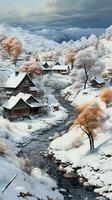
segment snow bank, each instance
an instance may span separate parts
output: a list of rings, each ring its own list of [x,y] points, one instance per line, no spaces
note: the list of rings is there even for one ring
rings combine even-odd
[[[102,129],[97,130],[97,135],[95,141],[95,149],[94,153],[90,153],[89,150],[89,142],[88,137],[84,134],[80,128],[76,128],[76,127],[69,129],[69,131],[60,137],[56,138],[55,140],[51,142],[49,149],[49,152],[53,154],[56,160],[61,160],[62,163],[70,163],[70,167],[66,168],[65,167],[66,174],[70,172],[70,168],[72,170],[76,169],[77,171],[76,172],[78,176],[83,177],[87,180],[88,184],[88,186],[95,186],[96,189],[94,191],[110,199],[112,199],[112,194],[111,190],[112,186],[112,175],[111,177],[112,169],[111,165],[112,159],[112,147],[111,149],[112,141],[112,137],[111,133],[112,127],[112,107],[106,108],[106,104],[102,102],[99,97],[99,89],[93,89],[89,88],[87,89],[79,92],[77,96],[75,96],[77,97],[72,99],[72,104],[77,105],[77,106],[88,101],[96,101],[102,109],[105,116],[108,116],[108,120],[104,123]]]
[[[62,195],[58,192],[56,183],[46,174],[43,174],[40,169],[36,168],[32,170],[32,176],[29,176],[20,170],[16,168],[13,164],[7,162],[2,159],[0,159],[0,183],[1,199],[12,199],[17,200],[21,193],[28,194],[28,199],[32,199],[39,198],[45,200],[47,200],[47,196],[54,199],[55,200],[58,198],[61,200],[63,200],[63,199]],[[2,192],[7,185],[15,176],[17,176],[16,177],[3,193]]]

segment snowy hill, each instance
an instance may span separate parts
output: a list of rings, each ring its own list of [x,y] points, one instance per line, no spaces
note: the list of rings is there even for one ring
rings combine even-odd
[[[59,61],[63,63],[67,52],[71,52],[74,53],[75,57],[74,67],[69,76],[55,75],[46,75],[38,79],[38,81],[43,87],[44,91],[49,94],[50,103],[55,100],[50,89],[58,88],[66,88],[62,90],[62,94],[73,106],[77,106],[87,101],[98,100],[98,96],[100,92],[100,88],[92,88],[88,82],[86,90],[83,89],[85,76],[83,65],[84,58],[88,69],[89,80],[93,76],[98,76],[106,78],[106,82],[105,86],[111,88],[111,86],[107,72],[107,69],[112,67],[111,61],[112,59],[112,27],[108,28],[103,35],[98,38],[93,34],[89,38],[83,37],[79,40],[66,42],[64,41],[60,44],[52,40],[48,40],[43,36],[32,34],[28,31],[21,28],[16,28],[4,25],[0,25],[0,38],[7,36],[15,36],[20,40],[23,46],[22,55],[27,51],[31,51],[35,50],[39,54],[40,58],[44,52],[52,54],[52,52],[59,52]],[[100,129],[96,145],[97,149],[103,143],[105,144],[105,141],[109,141],[102,148],[92,156],[88,152],[88,141],[86,136],[82,137],[81,131],[74,129],[69,131],[63,136],[58,138],[51,143],[51,147],[56,159],[62,160],[62,162],[71,162],[73,169],[79,167],[78,175],[85,177],[89,184],[90,184],[100,187],[100,189],[95,191],[111,199],[112,199],[112,194],[108,192],[112,187],[112,181],[110,177],[107,181],[103,180],[112,174],[112,169],[108,167],[111,160],[112,154],[110,146],[111,132],[112,108],[106,108],[103,104],[102,108],[106,115],[108,114],[111,120],[105,124],[107,129],[102,131]],[[32,129],[29,130],[29,121],[23,121],[20,126],[19,122],[12,123],[0,117],[1,124],[0,127],[0,139],[4,141],[7,144],[11,142],[9,146],[12,152],[13,150],[12,146],[17,142],[21,142],[21,139],[27,140],[26,139],[30,140],[32,135],[32,131],[45,130],[65,119],[67,114],[65,109],[61,108],[56,114],[51,113],[51,116],[44,118],[34,120],[32,124]],[[18,177],[16,181],[8,191],[14,192],[14,196],[10,198],[16,198],[22,187],[22,190],[27,192],[29,191],[35,195],[37,195],[38,190],[35,184],[39,185],[39,187],[43,187],[44,193],[38,196],[46,200],[42,195],[47,195],[47,190],[52,198],[54,194],[56,200],[59,191],[55,192],[51,191],[51,187],[56,184],[51,179],[47,181],[53,183],[47,188],[43,186],[47,175],[43,176],[40,171],[36,171],[34,178],[30,178],[26,175],[26,181],[23,180],[24,174],[14,166],[17,158],[14,154],[10,159],[9,157],[0,159],[1,170],[4,174],[0,174],[0,180],[6,178],[4,173],[8,174],[11,166],[14,171],[14,175],[18,172]],[[1,71],[0,78],[1,86],[5,81],[14,71],[14,67],[10,59],[4,58],[0,54],[0,67]],[[36,187],[34,189],[29,190],[33,184]],[[9,180],[5,180],[7,181],[2,185],[5,186]],[[16,191],[12,188],[15,184]],[[6,171],[4,170],[4,166],[7,166]],[[90,178],[94,174],[94,179]],[[46,85],[49,86],[46,91]],[[68,167],[67,172],[71,170]],[[21,180],[21,188],[19,185]],[[63,199],[62,195],[59,199]],[[94,158],[96,163],[94,165]],[[10,165],[9,161],[13,164]],[[29,189],[26,191],[26,187]],[[40,183],[43,182],[43,185]]]
[[[110,105],[108,106],[105,101],[102,100],[100,95],[103,88],[109,88],[109,96],[112,92],[112,75],[108,73],[108,69],[112,69],[112,26],[107,29],[103,35],[98,38],[92,36],[87,39],[82,37],[81,41],[72,42],[64,43],[65,46],[69,48],[69,44],[71,43],[72,48],[74,49],[75,55],[74,69],[72,71],[70,75],[72,83],[62,91],[62,95],[75,107],[78,111],[83,113],[85,117],[85,112],[93,105],[97,105],[101,108],[102,112],[105,117],[106,121],[102,121],[102,127],[95,130],[96,136],[94,140],[95,142],[95,149],[92,154],[89,150],[89,144],[88,137],[83,130],[84,130],[82,124],[78,126],[71,126],[69,130],[64,134],[53,141],[49,147],[49,151],[56,161],[60,163],[59,170],[63,172],[65,177],[73,177],[77,175],[81,183],[86,187],[93,187],[94,191],[107,198],[111,200],[112,198],[112,169],[111,165],[112,159],[112,153],[111,149],[112,141],[112,97],[110,97]],[[95,87],[91,86],[90,81],[92,76],[94,77],[98,77],[98,81],[102,79],[105,83],[105,85],[100,87]],[[86,76],[84,68],[84,64],[85,64],[89,79],[88,83],[84,89],[84,83],[86,79]],[[76,117],[81,116],[81,114],[77,112]],[[79,111],[78,109],[80,108],[85,110]],[[65,163],[69,166],[64,167]],[[76,122],[74,120],[74,125]],[[83,128],[81,130],[81,125]]]
[[[20,27],[16,28],[10,26],[4,25],[0,25],[0,37],[3,36],[14,36],[18,38],[21,42],[23,46],[24,50],[29,51],[33,51],[31,50],[36,49],[38,51],[48,51],[52,50],[57,47],[60,45],[56,42],[51,40],[47,40],[45,37],[36,35],[35,34],[31,34],[29,31],[25,30],[24,30],[21,28]]]

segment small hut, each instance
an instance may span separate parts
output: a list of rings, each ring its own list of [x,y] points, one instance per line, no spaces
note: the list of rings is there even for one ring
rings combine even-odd
[[[16,119],[21,117],[24,118],[29,117],[30,113],[30,107],[23,99],[19,99],[14,96],[12,96],[8,101],[8,102],[3,105],[3,117],[8,119],[11,120]]]
[[[70,68],[69,66],[65,65],[54,65],[52,68],[48,68],[43,70],[44,75],[45,74],[50,73],[48,74],[56,73],[60,74],[67,75],[69,74],[71,69]]]
[[[34,116],[39,114],[43,114],[47,113],[48,109],[48,105],[47,104],[43,104],[33,96],[31,94],[19,93],[17,94],[19,95],[13,96],[4,104],[3,105],[3,117],[9,119],[9,120],[13,120],[19,118],[27,118],[31,116],[31,115]]]
[[[98,77],[94,77],[90,79],[91,86],[94,87],[98,87],[99,88],[104,86],[105,84],[105,82],[103,78],[96,76]]]

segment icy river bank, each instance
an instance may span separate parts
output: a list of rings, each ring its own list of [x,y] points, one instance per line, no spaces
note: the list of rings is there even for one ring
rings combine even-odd
[[[31,162],[34,167],[38,167],[49,174],[57,183],[59,191],[64,195],[64,199],[67,200],[71,199],[72,200],[93,200],[98,199],[96,194],[94,193],[90,190],[83,188],[76,177],[76,179],[71,178],[71,179],[64,178],[62,174],[62,173],[57,170],[57,164],[54,163],[53,160],[49,159],[44,156],[44,152],[46,151],[49,146],[50,142],[49,137],[55,136],[53,135],[56,133],[61,133],[63,134],[69,127],[73,120],[75,116],[75,113],[73,108],[69,103],[64,100],[64,98],[59,95],[54,94],[57,96],[58,100],[62,106],[66,108],[68,112],[68,116],[66,120],[63,121],[63,123],[53,127],[50,129],[46,131],[41,132],[41,133],[38,138],[38,139],[33,141],[28,144],[23,146],[22,149],[20,156],[28,157],[31,161]]]

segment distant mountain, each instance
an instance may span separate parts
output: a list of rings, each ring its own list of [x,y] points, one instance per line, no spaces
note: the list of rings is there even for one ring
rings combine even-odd
[[[25,30],[21,28],[20,27],[16,28],[6,25],[0,25],[0,37],[5,36],[15,36],[20,40],[23,45],[23,48],[28,51],[31,51],[33,49],[39,49],[39,51],[47,51],[52,50],[57,47],[60,45],[56,42],[52,40],[47,39],[43,36],[41,36],[42,34],[39,35],[35,34],[37,33],[33,34],[29,31]]]

